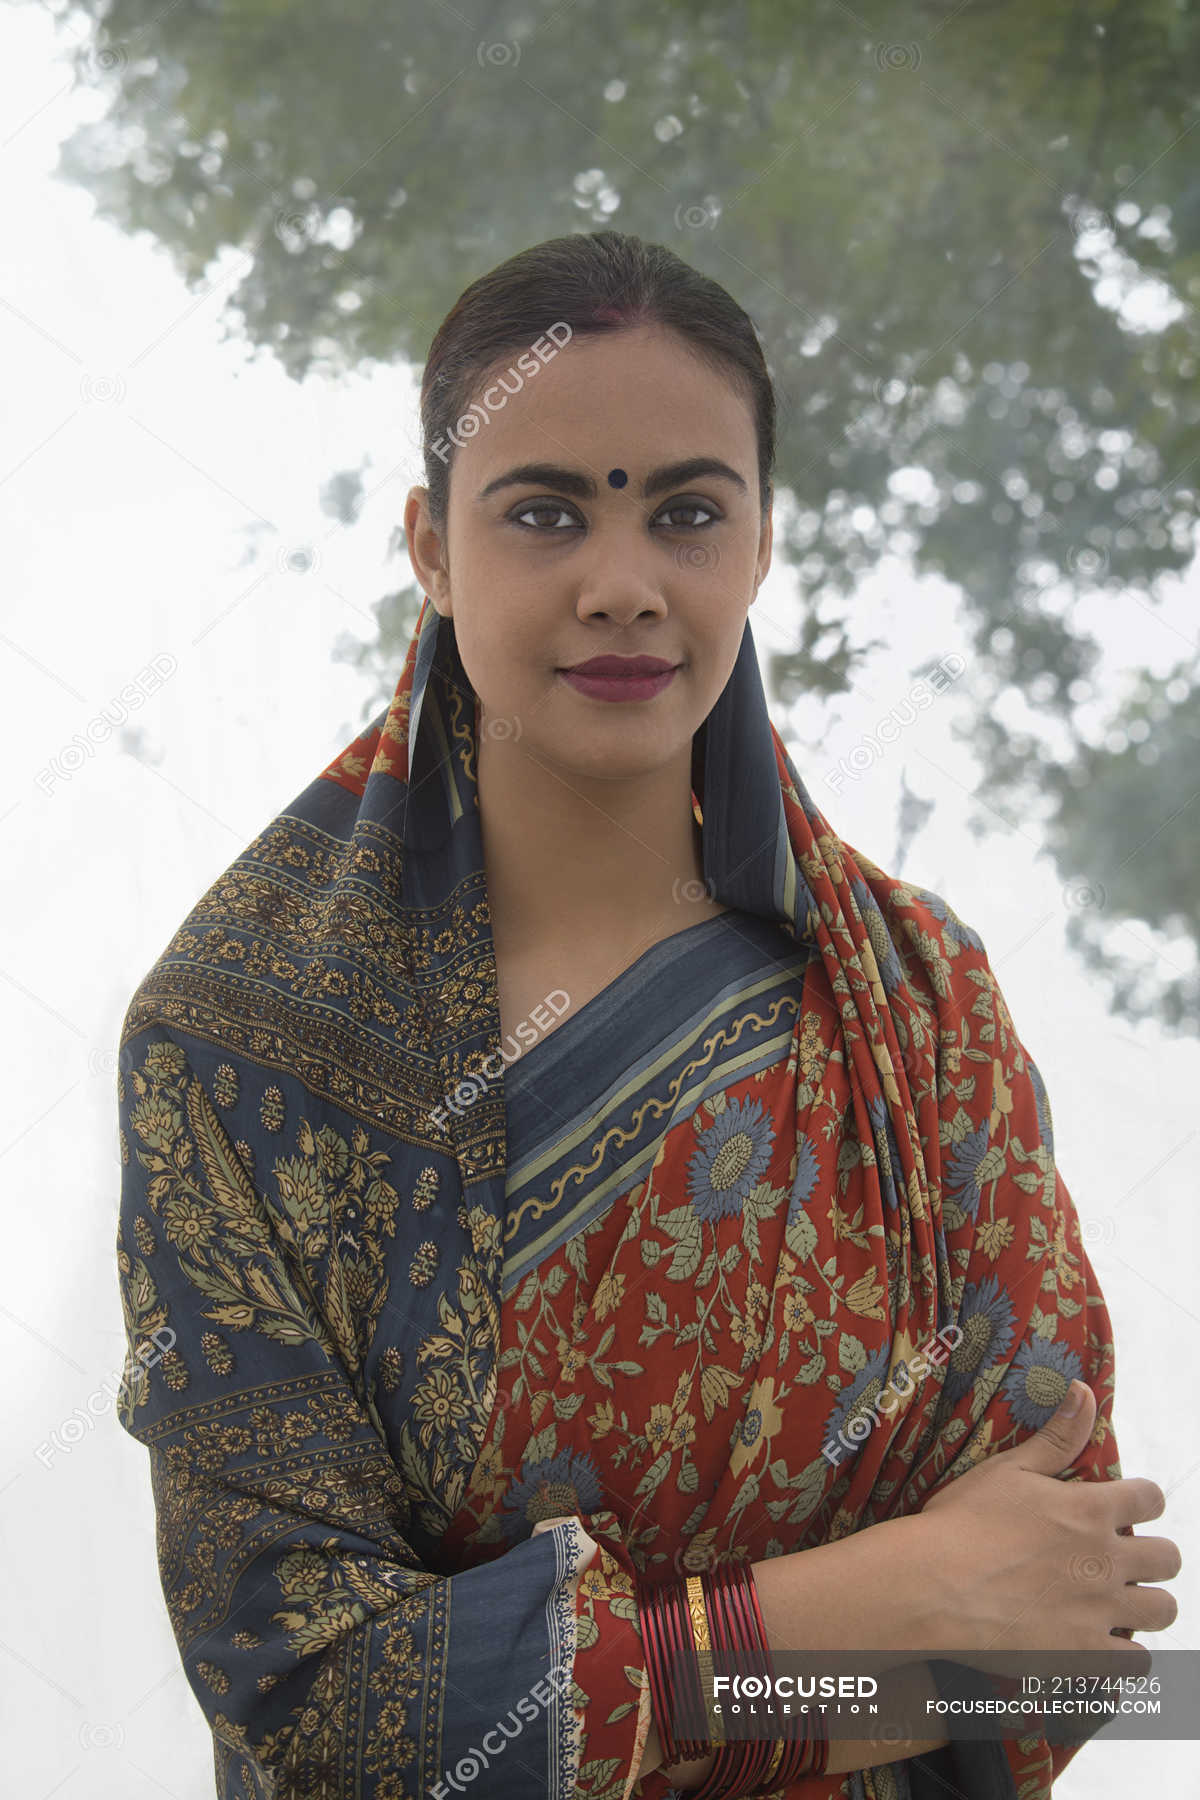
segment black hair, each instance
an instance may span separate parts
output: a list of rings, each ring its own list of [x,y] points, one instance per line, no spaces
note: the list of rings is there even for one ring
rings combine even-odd
[[[519,252],[470,284],[446,315],[430,347],[421,382],[421,420],[430,517],[444,541],[456,426],[478,431],[480,420],[467,409],[497,366],[530,346],[562,323],[575,337],[652,323],[674,330],[703,362],[740,385],[752,407],[756,433],[761,510],[764,517],[770,506],[775,458],[776,406],[773,385],[753,321],[725,289],[664,246],[611,230],[554,237]]]

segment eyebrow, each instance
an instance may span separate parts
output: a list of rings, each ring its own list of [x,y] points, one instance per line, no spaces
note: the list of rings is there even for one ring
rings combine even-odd
[[[476,495],[477,502],[481,502],[497,491],[508,486],[534,484],[554,488],[582,499],[594,499],[597,493],[597,485],[590,475],[553,464],[538,462],[518,465],[493,479]],[[746,480],[720,458],[706,456],[698,456],[651,470],[642,487],[642,495],[646,498],[705,476],[717,476],[730,481],[743,493],[748,492]]]

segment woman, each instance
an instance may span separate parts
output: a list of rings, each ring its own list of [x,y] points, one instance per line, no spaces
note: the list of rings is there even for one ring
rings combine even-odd
[[[1175,1546],[1128,1532],[1163,1509],[1154,1483],[1117,1479],[1111,1328],[1055,1158],[1050,1104],[975,935],[938,896],[888,876],[836,836],[793,767],[766,710],[747,616],[770,562],[774,400],[754,327],[729,295],[664,249],[605,231],[539,244],[472,284],[434,338],[421,391],[428,485],[409,494],[404,523],[424,602],[390,706],[212,884],[136,990],[121,1033],[121,1277],[133,1381],[121,1421],[151,1452],[162,1583],[187,1677],[210,1722],[221,1796],[580,1795],[649,1800],[709,1778],[717,1752],[664,1761],[672,1722],[654,1701],[650,1609],[691,1571],[739,1570],[755,1587],[771,1647],[966,1648],[1076,1646],[1171,1623]],[[775,1790],[805,1800],[1045,1794],[1071,1753],[1042,1739],[954,1745],[830,1742],[827,1768]],[[1105,1565],[1089,1582],[1063,1580],[1067,1551]],[[1071,1387],[1086,1401],[1072,1423],[1056,1413]]]

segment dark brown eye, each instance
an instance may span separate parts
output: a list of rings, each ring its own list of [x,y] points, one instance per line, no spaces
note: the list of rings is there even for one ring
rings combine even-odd
[[[709,515],[708,519],[700,523],[711,523],[716,521],[717,515],[712,507],[706,502],[698,500],[681,500],[671,503],[659,516],[664,518],[667,513],[681,512],[703,512]],[[683,529],[696,528],[694,521],[692,528],[684,524]]]
[[[509,519],[523,529],[544,535],[567,529],[562,524],[537,523],[537,516],[565,519],[571,527],[583,524],[572,508],[557,500],[543,499],[523,503],[508,515]],[[720,516],[712,504],[703,500],[680,499],[670,503],[655,516],[655,522],[662,522],[667,530],[699,530],[717,522]],[[708,515],[699,519],[672,519],[672,515],[689,513]],[[526,519],[534,519],[534,523],[526,524]]]
[[[560,502],[544,500],[525,504],[509,516],[516,522],[520,523],[530,514],[543,513],[557,514],[571,518],[570,511]],[[542,528],[534,524],[524,528],[536,531]]]

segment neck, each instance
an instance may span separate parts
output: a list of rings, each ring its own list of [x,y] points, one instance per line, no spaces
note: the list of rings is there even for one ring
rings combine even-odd
[[[632,779],[599,779],[567,774],[534,758],[515,741],[483,735],[479,742],[478,791],[493,936],[498,950],[518,953],[542,946],[623,940],[649,930],[666,936],[725,908],[703,890],[701,832],[692,813],[693,760],[691,744],[671,762]]]

